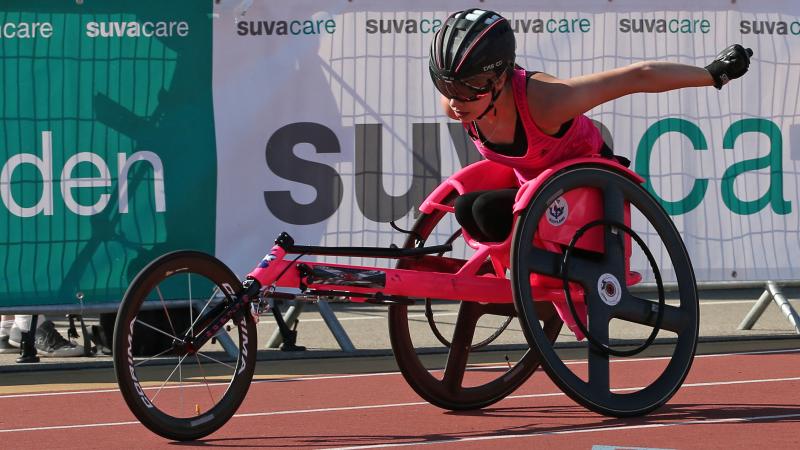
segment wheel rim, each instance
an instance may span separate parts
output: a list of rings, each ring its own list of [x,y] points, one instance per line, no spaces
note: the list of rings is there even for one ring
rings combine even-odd
[[[222,352],[221,346],[210,341],[195,353],[185,354],[175,350],[175,344],[196,332],[191,325],[221,301],[241,287],[239,281],[220,263],[211,257],[192,252],[183,252],[184,256],[172,254],[161,258],[146,268],[134,281],[121,306],[115,333],[115,366],[121,389],[133,411],[142,422],[158,434],[177,439],[198,438],[214,430],[231,416],[242,400],[252,377],[254,355],[248,358],[247,353],[255,351],[255,328],[244,314],[228,322],[232,348],[239,353],[234,357]]]
[[[556,384],[573,399],[596,412],[619,416],[644,414],[666,402],[680,387],[690,368],[697,342],[699,309],[693,271],[682,240],[668,216],[653,198],[640,186],[621,174],[602,168],[583,167],[571,169],[553,177],[534,197],[517,225],[512,250],[512,287],[523,330],[529,343],[541,353],[543,366]],[[677,280],[680,303],[678,307],[667,305],[663,311],[662,327],[678,335],[672,357],[662,372],[653,382],[636,392],[620,393],[610,384],[610,361],[608,353],[587,345],[588,380],[582,379],[561,360],[539,324],[535,299],[529,282],[531,273],[560,278],[559,269],[562,255],[526,243],[533,242],[548,207],[567,191],[590,186],[601,192],[604,209],[604,220],[623,224],[626,201],[647,220],[665,246]],[[652,302],[632,294],[622,282],[619,302],[610,306],[596,289],[600,277],[610,274],[618,280],[626,280],[624,249],[620,237],[605,229],[602,236],[606,251],[601,261],[589,258],[576,258],[569,268],[570,281],[580,284],[585,292],[588,311],[588,331],[597,339],[607,345],[609,341],[609,324],[612,319],[652,326],[657,319]]]
[[[513,304],[482,305],[474,302],[460,302],[452,338],[444,340],[451,344],[446,360],[443,365],[429,364],[428,368],[416,350],[409,327],[408,307],[404,305],[391,305],[389,310],[390,324],[390,336],[397,363],[410,386],[422,397],[433,404],[446,409],[458,410],[480,408],[500,400],[512,392],[531,376],[539,364],[538,355],[529,349],[515,363],[508,361],[500,368],[494,367],[489,375],[471,370],[468,365],[471,352],[475,349],[473,342],[477,322],[485,315],[512,317],[516,315]],[[445,214],[439,212],[420,217],[413,229],[417,235],[427,239]],[[540,316],[547,320],[544,325],[545,331],[554,341],[561,327],[561,322],[550,305],[541,305]],[[418,239],[409,238],[404,246],[408,247],[422,244]],[[431,326],[434,333],[439,330]]]
[[[662,325],[665,302],[663,285],[659,270],[652,254],[639,235],[623,223],[604,220],[596,220],[583,226],[577,231],[564,252],[560,269],[564,294],[572,316],[577,327],[597,351],[616,356],[627,357],[634,356],[646,350],[654,341]],[[606,226],[606,233],[617,234],[624,232],[634,240],[644,252],[652,270],[656,281],[658,293],[658,307],[652,330],[643,344],[631,350],[620,350],[614,349],[594,338],[592,334],[583,324],[576,310],[575,304],[571,297],[569,286],[569,258],[576,245],[584,233],[591,228],[600,225]],[[612,260],[611,266],[624,265],[624,256],[614,252],[607,252],[603,258],[607,260]],[[601,310],[591,307],[588,321],[592,322],[595,318],[599,320],[605,319]],[[596,317],[591,316],[600,312]],[[606,242],[606,249],[610,244]],[[619,259],[622,261],[613,261]]]
[[[425,298],[425,316],[431,330],[431,331],[440,343],[446,347],[450,348],[452,344],[451,341],[446,338],[439,329],[434,316],[432,301],[430,298]],[[511,323],[515,314],[509,314],[507,318],[503,322],[492,334],[479,342],[471,344],[471,350],[474,351],[487,346],[496,340],[508,327]]]
[[[395,357],[403,375],[411,387],[423,398],[436,406],[453,410],[473,409],[487,406],[500,400],[511,393],[529,378],[539,365],[539,358],[535,351],[527,349],[521,358],[507,369],[503,368],[492,380],[475,386],[465,386],[465,375],[469,369],[467,365],[471,351],[465,343],[469,341],[478,319],[485,313],[474,302],[462,302],[459,309],[453,340],[440,378],[432,374],[440,370],[427,368],[416,352],[408,327],[403,319],[397,319],[408,315],[407,305],[392,305],[390,314],[395,317],[390,323],[390,334]],[[550,316],[543,329],[545,334],[554,340],[561,328],[561,322],[551,309]],[[542,310],[539,317],[547,317],[547,312]],[[508,305],[508,314],[512,307]]]
[[[440,343],[446,347],[450,348],[452,343],[442,333],[439,329],[434,316],[432,301],[430,298],[425,298],[425,316],[431,331]],[[516,314],[512,311],[504,322],[490,335],[484,339],[476,343],[471,343],[471,350],[474,351],[484,347],[496,340],[507,328],[512,321]],[[452,245],[455,240],[461,236],[461,228],[452,234],[451,237],[446,240],[444,244],[448,245]],[[424,238],[414,231],[410,234],[416,239],[424,241]],[[440,253],[438,256],[444,256],[444,253]]]

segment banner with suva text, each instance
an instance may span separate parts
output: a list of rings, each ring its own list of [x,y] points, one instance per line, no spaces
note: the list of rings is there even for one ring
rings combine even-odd
[[[310,245],[383,246],[402,243],[405,237],[388,224],[410,229],[422,199],[447,176],[480,158],[459,124],[444,117],[427,69],[430,39],[454,10],[477,6],[498,11],[508,18],[516,34],[518,64],[565,79],[647,60],[669,60],[703,67],[725,46],[738,41],[756,52],[749,73],[719,91],[709,88],[627,96],[588,111],[617,153],[629,158],[682,232],[699,281],[800,279],[798,195],[800,188],[800,3],[772,0],[650,2],[643,0],[517,0],[394,2],[374,0],[296,0],[289,2],[261,0],[128,0],[36,1],[10,0],[0,3],[0,246],[0,308],[39,305],[118,302],[137,271],[158,255],[189,247],[214,254],[243,275],[264,255],[280,231],[289,231],[299,243]],[[646,229],[643,235],[661,263],[664,252]],[[386,265],[393,262],[339,257],[338,262]]]
[[[279,231],[287,230],[301,243],[319,245],[400,245],[404,237],[390,227],[389,220],[406,229],[412,226],[419,203],[444,177],[479,157],[460,126],[444,116],[427,70],[430,39],[451,11],[476,6],[475,2],[453,1],[400,2],[366,1],[221,2],[214,23],[214,99],[219,163],[217,255],[243,273],[264,254]],[[780,1],[528,1],[485,1],[476,5],[499,12],[509,19],[516,33],[518,63],[526,69],[544,71],[562,79],[648,60],[665,60],[705,67],[728,44],[741,43],[756,52],[749,74],[718,91],[712,87],[657,94],[634,94],[595,108],[586,115],[599,122],[616,152],[631,159],[636,170],[670,213],[687,244],[699,281],[800,279],[800,221],[798,213],[800,150],[800,3]],[[645,237],[661,262],[663,248],[646,232]],[[374,262],[357,258],[339,258],[348,263]]]

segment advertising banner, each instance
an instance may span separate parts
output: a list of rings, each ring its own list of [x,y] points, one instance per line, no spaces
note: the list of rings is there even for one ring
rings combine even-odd
[[[194,1],[97,1],[73,2],[58,0],[30,1],[5,1],[0,8],[0,83],[3,89],[0,114],[0,306],[76,304],[79,295],[88,303],[118,302],[133,276],[155,256],[173,249],[189,247],[213,252],[215,239],[216,159],[211,87],[211,3]]]
[[[473,2],[332,2],[298,1],[287,4],[233,1],[220,3],[214,25],[214,97],[220,177],[217,224],[217,254],[241,273],[263,254],[279,231],[287,230],[301,243],[317,245],[387,245],[404,240],[387,222],[409,229],[422,199],[441,180],[479,157],[459,124],[444,116],[427,70],[430,39],[451,11],[475,6]],[[478,6],[498,11],[510,20],[517,39],[517,64],[564,78],[606,70],[646,60],[666,60],[704,67],[726,46],[739,42],[756,52],[749,74],[718,91],[711,86],[656,94],[634,94],[595,108],[586,114],[599,123],[615,152],[627,157],[671,215],[684,238],[700,282],[799,278],[800,265],[792,255],[800,248],[798,207],[800,144],[798,105],[800,70],[800,4],[780,1],[681,1],[662,4],[645,1],[486,1]],[[648,242],[662,263],[660,243],[648,235]],[[360,264],[358,258],[338,260]]]
[[[451,12],[475,6],[476,2],[435,0],[420,2],[294,0],[290,2],[258,0],[101,1],[9,0],[0,5],[0,200],[0,307],[65,304],[118,302],[136,272],[159,254],[186,247],[213,253],[243,275],[264,255],[280,231],[288,231],[300,245],[387,246],[405,240],[389,223],[409,229],[425,196],[456,170],[481,159],[460,124],[444,116],[427,69],[430,40]],[[685,240],[699,281],[800,279],[800,263],[792,256],[800,250],[800,111],[800,2],[729,0],[654,2],[642,0],[515,1],[487,0],[476,5],[507,16],[516,34],[518,65],[564,79],[648,60],[674,61],[703,67],[729,44],[740,43],[756,52],[749,73],[721,89],[695,88],[658,94],[633,94],[588,111],[618,155],[626,156],[671,216]],[[331,261],[383,265],[393,262],[351,258],[326,258]],[[663,250],[646,229],[643,236],[661,263]]]

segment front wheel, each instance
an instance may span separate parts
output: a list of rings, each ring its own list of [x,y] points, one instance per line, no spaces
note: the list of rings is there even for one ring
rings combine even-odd
[[[179,251],[159,257],[140,272],[129,287],[119,307],[114,333],[114,365],[120,390],[131,411],[148,429],[168,439],[191,440],[203,437],[217,430],[231,418],[245,397],[254,372],[257,345],[255,321],[247,311],[232,318],[227,325],[202,347],[191,353],[180,350],[182,342],[199,332],[199,325],[215,307],[234,299],[234,294],[242,289],[241,282],[222,262],[207,254],[190,251]],[[224,352],[220,342],[227,344]]]

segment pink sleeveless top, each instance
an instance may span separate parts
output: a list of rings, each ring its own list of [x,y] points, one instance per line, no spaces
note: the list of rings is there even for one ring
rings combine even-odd
[[[553,137],[542,132],[532,120],[527,101],[527,78],[525,69],[514,69],[512,80],[513,99],[527,139],[527,151],[525,155],[516,157],[504,155],[485,147],[479,139],[472,138],[479,152],[484,158],[509,166],[513,168],[520,184],[534,178],[543,170],[559,162],[569,159],[599,154],[603,144],[602,136],[590,119],[584,115],[575,117],[567,132],[562,137]],[[479,134],[472,123],[463,125],[472,131],[473,137]]]

